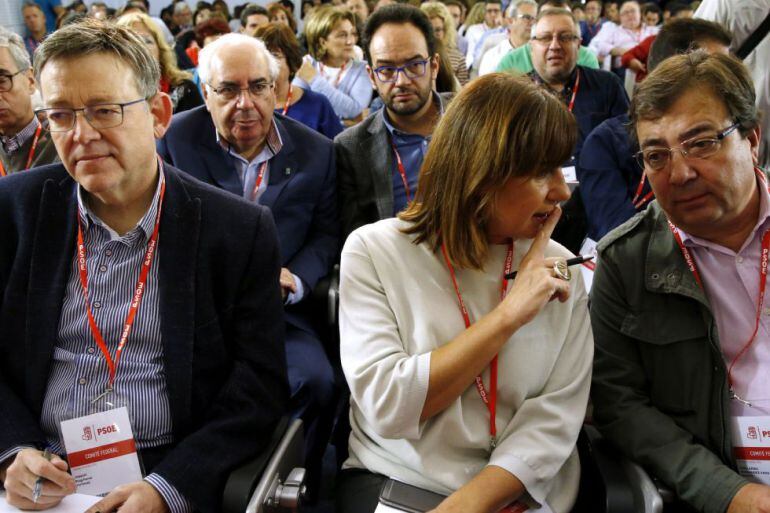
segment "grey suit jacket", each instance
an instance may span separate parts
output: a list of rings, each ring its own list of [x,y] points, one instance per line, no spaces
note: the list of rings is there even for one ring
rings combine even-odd
[[[341,223],[343,242],[352,231],[361,226],[392,217],[394,200],[392,183],[393,161],[394,157],[391,148],[389,134],[383,118],[384,108],[368,116],[363,122],[340,133],[334,140],[337,168],[337,178],[339,209]],[[452,97],[452,93],[441,93],[439,96],[443,110]]]

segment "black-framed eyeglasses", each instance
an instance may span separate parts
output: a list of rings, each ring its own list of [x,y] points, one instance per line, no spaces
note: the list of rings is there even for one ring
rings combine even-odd
[[[123,123],[125,107],[147,101],[144,97],[130,102],[120,103],[112,103],[98,104],[76,109],[70,108],[63,108],[57,107],[40,109],[34,112],[39,115],[42,114],[48,122],[47,127],[48,131],[53,132],[65,132],[70,130],[74,127],[76,118],[78,112],[82,112],[85,118],[92,127],[96,129],[104,129],[116,127]]]
[[[27,70],[23,69],[11,74],[4,73],[0,74],[0,92],[8,92],[12,90],[13,86],[13,78]]]
[[[722,141],[740,126],[740,121],[735,123],[720,131],[714,136],[709,137],[701,136],[697,136],[682,142],[680,145],[669,148],[667,147],[649,147],[636,153],[635,157],[640,166],[644,168],[649,172],[654,172],[662,170],[668,166],[672,160],[674,151],[678,151],[682,154],[683,158],[700,159],[706,159],[717,153],[721,147]]]
[[[424,76],[428,63],[431,59],[426,59],[422,60],[411,61],[401,66],[382,65],[373,70],[378,79],[384,83],[395,83],[398,79],[398,74],[403,72],[406,77],[410,79],[415,79]]]
[[[531,37],[532,41],[542,44],[547,45],[551,43],[555,38],[559,44],[563,45],[572,43],[580,39],[580,36],[574,34],[564,33],[559,33],[555,34],[550,34],[536,35]]]
[[[206,84],[209,89],[226,101],[233,101],[240,97],[242,92],[247,91],[251,98],[257,99],[265,97],[274,85],[274,83],[262,80],[258,81],[250,82],[247,87],[242,88],[234,84],[228,84],[217,87],[214,87],[210,84]]]

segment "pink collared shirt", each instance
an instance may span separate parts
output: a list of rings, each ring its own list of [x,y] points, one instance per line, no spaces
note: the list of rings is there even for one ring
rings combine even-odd
[[[738,252],[700,238],[689,235],[679,229],[683,242],[692,254],[703,282],[705,293],[716,321],[720,344],[726,367],[729,368],[732,362],[749,340],[755,326],[759,293],[761,239],[766,230],[770,229],[770,197],[766,185],[759,181],[760,207],[757,223]],[[751,403],[751,407],[737,400],[730,400],[732,416],[747,416],[770,415],[770,294],[766,293],[761,310],[759,327],[754,342],[735,364],[732,370],[733,389],[738,396]]]

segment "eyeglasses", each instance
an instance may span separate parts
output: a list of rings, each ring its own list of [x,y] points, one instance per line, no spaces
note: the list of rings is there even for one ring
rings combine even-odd
[[[253,82],[250,82],[246,88],[241,88],[236,85],[227,84],[216,88],[207,83],[209,89],[227,101],[232,101],[240,97],[240,96],[243,91],[247,91],[251,98],[256,99],[263,98],[267,95],[274,85],[274,82],[260,81]]]
[[[575,34],[563,33],[559,33],[557,34],[544,34],[540,35],[532,36],[532,41],[536,42],[540,44],[547,45],[551,43],[555,38],[559,44],[564,45],[572,43],[581,38]]]
[[[0,74],[0,92],[8,92],[12,90],[13,86],[13,78],[26,70],[22,69],[12,74]]]
[[[378,79],[384,83],[392,83],[397,81],[399,72],[403,72],[406,77],[410,79],[420,78],[420,77],[424,76],[429,59],[408,62],[402,66],[391,66],[387,65],[378,67],[373,70]]]
[[[42,109],[35,111],[38,115],[42,114],[48,122],[47,127],[48,131],[53,132],[65,132],[74,128],[77,112],[82,112],[85,118],[92,127],[96,129],[104,129],[116,127],[123,123],[125,107],[146,101],[145,97],[136,100],[124,103],[119,103],[99,104],[77,109],[56,107]]]
[[[661,147],[650,147],[636,153],[635,157],[640,166],[652,172],[660,171],[668,166],[672,160],[674,151],[679,151],[684,158],[699,159],[706,159],[717,153],[721,147],[721,142],[737,128],[741,125],[738,121],[732,125],[719,132],[714,137],[697,137],[684,141],[680,145],[671,148]]]

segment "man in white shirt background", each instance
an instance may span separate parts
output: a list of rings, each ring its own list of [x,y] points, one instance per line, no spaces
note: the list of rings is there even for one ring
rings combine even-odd
[[[477,67],[479,76],[494,72],[501,59],[510,51],[524,45],[529,41],[533,24],[537,15],[538,6],[536,0],[519,0],[511,3],[506,11],[505,22],[508,28],[507,38],[503,33],[500,38],[496,35],[488,36],[486,46],[492,43],[486,50],[481,53],[480,63]],[[497,43],[492,42],[496,39]]]
[[[470,72],[475,61],[477,54],[481,49],[485,39],[491,35],[497,33],[506,31],[502,25],[502,10],[500,0],[487,0],[485,3],[485,17],[482,23],[468,27],[465,36],[467,43],[466,64]]]

